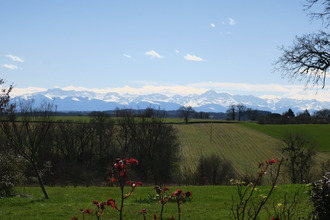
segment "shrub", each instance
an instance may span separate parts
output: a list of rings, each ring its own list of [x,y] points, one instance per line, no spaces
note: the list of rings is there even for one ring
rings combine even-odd
[[[196,173],[197,179],[200,185],[215,185],[228,184],[230,179],[235,177],[235,172],[231,162],[224,159],[221,159],[219,156],[213,155],[206,157],[201,157],[199,160],[199,164]]]
[[[311,197],[309,201],[313,204],[313,208],[314,208],[313,212],[314,218],[322,220],[329,219],[330,213],[330,172],[327,172],[321,179],[312,183],[312,188],[310,192]]]
[[[22,164],[24,164],[24,160],[20,157],[19,157],[11,151],[5,150],[1,150],[0,153],[0,197],[12,196],[13,194],[13,190],[14,186],[22,181],[23,177],[23,172],[22,167],[26,167]]]

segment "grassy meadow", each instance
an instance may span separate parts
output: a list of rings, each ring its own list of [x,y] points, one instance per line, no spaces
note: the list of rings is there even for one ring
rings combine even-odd
[[[119,188],[115,187],[46,187],[51,199],[45,200],[39,187],[27,187],[25,188],[17,188],[18,193],[24,194],[25,197],[4,198],[0,199],[0,219],[8,220],[13,219],[35,220],[42,219],[42,220],[51,219],[61,220],[70,219],[75,216],[82,220],[82,215],[79,209],[85,209],[89,208],[95,211],[92,200],[105,201],[110,198],[115,199],[119,204],[120,192]],[[181,219],[229,219],[232,205],[232,196],[237,200],[237,192],[235,186],[184,186],[180,188],[185,192],[192,191],[192,200],[181,204],[182,215]],[[136,187],[133,195],[125,200],[124,215],[124,219],[143,219],[143,216],[138,213],[145,208],[148,212],[147,219],[152,219],[153,212],[159,215],[161,206],[157,200],[149,199],[149,195],[152,198],[155,192],[152,186]],[[301,185],[280,185],[275,192],[270,198],[268,205],[271,215],[273,215],[273,204],[283,203],[284,194],[287,193],[289,200],[293,198],[294,193]],[[176,203],[166,203],[163,216],[167,219],[173,215],[177,220],[177,208]],[[309,209],[306,203],[308,197],[304,193],[299,206],[300,212],[297,214],[304,216]],[[108,206],[102,219],[118,219],[118,212]],[[267,212],[263,212],[260,219],[272,219]],[[176,186],[169,186],[172,192],[179,188]],[[261,191],[265,193],[269,187],[260,187]],[[86,219],[96,219],[95,216],[86,215]]]
[[[330,152],[330,124],[300,124],[280,125],[268,124],[264,125],[253,123],[244,122],[238,124],[250,128],[279,139],[283,139],[285,134],[291,132],[295,133],[299,133],[309,138],[313,141],[317,143],[317,151],[326,151]]]

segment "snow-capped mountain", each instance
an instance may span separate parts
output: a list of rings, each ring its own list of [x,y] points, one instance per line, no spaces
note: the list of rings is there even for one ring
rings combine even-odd
[[[296,112],[301,112],[308,108],[309,112],[326,108],[330,108],[330,102],[323,102],[315,100],[301,100],[285,98],[265,99],[250,95],[233,95],[226,93],[220,93],[210,90],[202,94],[193,94],[185,96],[179,95],[170,96],[165,94],[151,94],[147,95],[127,94],[122,95],[114,92],[108,93],[98,93],[87,91],[64,90],[57,88],[42,92],[38,92],[26,95],[18,96],[13,99],[16,101],[21,100],[34,99],[37,104],[45,100],[52,102],[57,106],[58,111],[99,111],[112,110],[116,108],[123,108],[144,109],[148,107],[165,110],[176,110],[182,106],[192,106],[196,111],[215,112],[225,112],[230,105],[241,103],[242,104],[249,108],[281,113],[288,110],[290,108]]]

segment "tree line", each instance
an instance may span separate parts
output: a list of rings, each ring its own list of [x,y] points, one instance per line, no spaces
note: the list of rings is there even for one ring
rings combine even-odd
[[[330,121],[330,109],[325,109],[319,110],[315,112],[311,115],[308,110],[306,110],[302,112],[297,113],[297,115],[291,110],[293,109],[287,109],[289,110],[284,112],[281,114],[275,113],[267,114],[269,115],[259,117],[258,122],[260,124],[328,124]]]
[[[136,158],[141,164],[131,172],[142,181],[157,184],[172,183],[178,164],[179,143],[176,131],[171,125],[164,123],[164,117],[160,114],[153,117],[137,117],[129,111],[122,111],[122,116],[115,121],[104,112],[92,112],[89,121],[54,121],[55,106],[46,103],[36,108],[30,100],[19,106],[19,118],[11,113],[0,118],[0,159],[9,159],[8,155],[16,154],[24,159],[25,165],[20,169],[27,178],[26,182],[30,184],[34,182],[39,184],[43,190],[46,198],[48,197],[44,185],[90,185],[111,184],[110,180],[113,174],[112,165],[115,158]]]

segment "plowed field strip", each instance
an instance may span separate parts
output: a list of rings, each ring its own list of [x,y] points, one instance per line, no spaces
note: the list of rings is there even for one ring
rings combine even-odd
[[[236,171],[241,175],[245,174],[248,170],[255,170],[259,162],[267,160],[272,158],[279,159],[282,157],[281,151],[282,143],[280,140],[255,130],[237,125],[224,123],[225,124],[215,123],[213,124],[192,124],[184,125],[182,124],[174,125],[177,129],[180,140],[182,145],[180,154],[181,156],[181,168],[186,170],[195,171],[198,164],[198,161],[201,156],[217,155],[232,162]],[[330,154],[318,153],[316,160],[323,161],[330,158]]]

